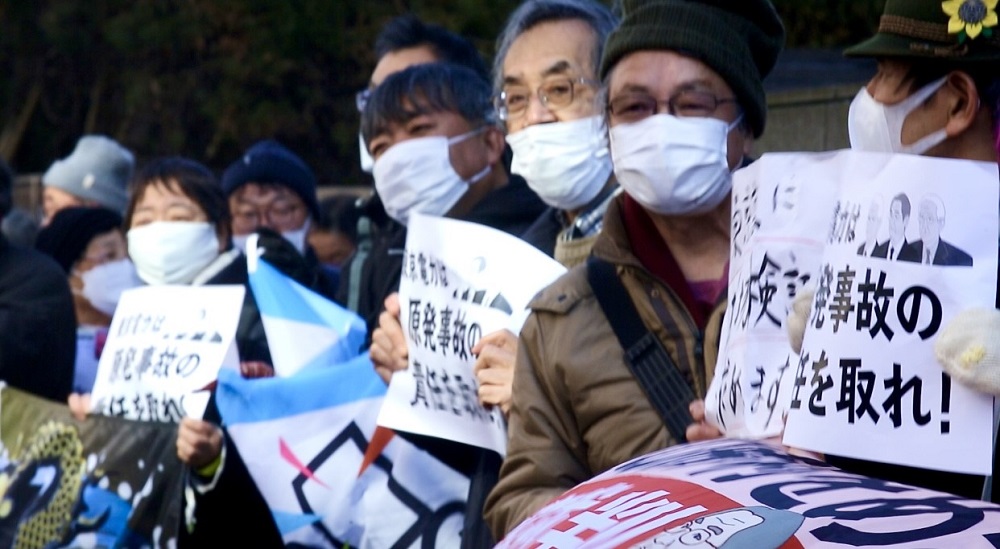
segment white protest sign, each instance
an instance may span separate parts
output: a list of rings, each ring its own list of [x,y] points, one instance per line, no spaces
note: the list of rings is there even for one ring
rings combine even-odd
[[[780,435],[783,427],[783,417],[790,399],[790,376],[797,359],[789,344],[785,323],[793,301],[798,293],[813,286],[838,190],[836,153],[769,153],[733,176],[731,252],[729,272],[729,305],[723,326],[718,362],[706,399],[707,419],[731,438],[762,438]]]
[[[482,225],[443,218],[419,215],[410,218],[400,291],[401,320],[409,351],[409,368],[393,375],[378,421],[379,425],[402,431],[438,437],[494,450],[504,456],[506,445],[505,423],[499,409],[488,410],[479,405],[473,367],[476,358],[471,351],[481,337],[501,329],[519,332],[527,304],[535,294],[565,272],[564,267],[532,246],[511,235]]]
[[[206,388],[216,380],[221,367],[239,368],[235,336],[245,291],[243,285],[219,285],[215,286],[148,286],[124,291],[117,307],[101,357],[91,399],[92,412],[135,420],[176,422],[183,417],[202,417],[211,394]]]
[[[934,357],[933,346],[937,335],[957,313],[970,308],[995,307],[998,229],[998,175],[995,163],[844,151],[831,171],[839,180],[840,190],[827,240],[799,361],[793,365],[790,409],[783,441],[788,446],[861,459],[970,474],[989,474],[992,456],[992,398],[952,382]]]

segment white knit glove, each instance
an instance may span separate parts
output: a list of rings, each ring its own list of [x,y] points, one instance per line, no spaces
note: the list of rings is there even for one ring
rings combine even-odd
[[[955,316],[938,334],[934,348],[936,357],[943,368],[953,379],[974,390],[994,395],[1000,395],[1000,310],[976,308],[963,311]]]
[[[811,289],[807,291],[800,291],[795,298],[785,324],[789,339],[789,343],[796,354],[800,353],[806,327],[808,322],[811,305],[814,297],[815,291]]]

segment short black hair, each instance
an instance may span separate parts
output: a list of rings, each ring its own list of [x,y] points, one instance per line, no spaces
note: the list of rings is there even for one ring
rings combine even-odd
[[[911,211],[911,205],[910,201],[908,197],[905,193],[900,193],[895,195],[890,203],[890,209],[893,202],[900,202],[901,206],[901,214],[903,218],[909,218]]]
[[[431,112],[455,112],[475,127],[495,124],[494,111],[491,104],[491,90],[487,80],[466,67],[447,63],[431,63],[411,66],[390,76],[375,89],[362,114],[361,130],[366,145],[375,136],[388,130],[389,126],[404,124],[416,117]]]
[[[178,156],[159,157],[149,162],[135,177],[130,187],[131,194],[124,219],[125,230],[131,229],[133,217],[137,204],[149,187],[160,186],[179,191],[196,203],[216,229],[219,234],[225,235],[227,240],[231,237],[230,214],[227,200],[219,181],[210,169],[195,160]]]
[[[13,183],[14,179],[12,170],[4,160],[0,158],[0,219],[6,216],[11,210],[13,201]]]
[[[465,66],[483,78],[488,80],[488,72],[482,56],[469,40],[439,25],[426,23],[412,14],[405,14],[390,20],[382,29],[376,39],[375,50],[378,59],[391,52],[422,46],[426,46],[433,50],[440,61]]]
[[[346,195],[336,195],[327,197],[320,201],[320,215],[318,219],[314,220],[317,227],[325,230],[341,232],[349,238],[352,242],[356,241],[357,225],[360,213],[357,206],[358,196]]]

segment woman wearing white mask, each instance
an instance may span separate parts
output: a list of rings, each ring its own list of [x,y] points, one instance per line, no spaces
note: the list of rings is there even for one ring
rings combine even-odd
[[[118,301],[123,291],[141,285],[131,261],[127,258],[125,237],[122,228],[122,218],[118,213],[102,207],[71,207],[59,211],[51,219],[49,224],[40,231],[35,244],[36,248],[52,256],[66,271],[73,297],[77,326],[77,348],[73,388],[73,392],[89,392],[93,384],[101,351]]]
[[[267,377],[273,375],[263,325],[249,286],[245,256],[232,245],[229,211],[219,182],[208,168],[193,160],[177,157],[155,159],[143,168],[132,183],[130,200],[125,215],[128,251],[139,277],[148,285],[244,284],[247,290],[237,329],[236,342],[241,362],[241,371],[245,377]],[[192,471],[191,479],[195,486],[194,533],[182,524],[179,547],[218,546],[222,538],[235,546],[278,546],[280,538],[264,503],[234,446],[224,442],[226,437],[212,399],[203,420],[184,418],[178,426],[177,455]],[[88,407],[86,397],[71,398],[70,406],[77,415]],[[229,522],[235,517],[240,524]]]
[[[520,333],[508,427],[508,451],[496,486],[487,500],[485,515],[497,539],[567,489],[632,458],[681,442],[718,434],[688,405],[704,397],[715,367],[728,279],[731,172],[744,164],[754,138],[762,134],[767,110],[761,79],[771,70],[783,43],[784,30],[774,7],[766,0],[721,3],[702,0],[624,0],[622,22],[608,38],[598,72],[606,87],[606,107],[613,172],[624,192],[611,202],[589,259],[540,292],[529,305],[531,312]]]

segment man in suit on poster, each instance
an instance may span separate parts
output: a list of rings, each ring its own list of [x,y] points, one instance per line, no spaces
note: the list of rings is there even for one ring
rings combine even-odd
[[[943,201],[936,195],[930,194],[921,199],[918,211],[918,223],[921,239],[910,244],[900,253],[900,260],[936,265],[949,266],[973,266],[973,261],[969,254],[940,238],[940,232],[945,223],[945,211]]]

